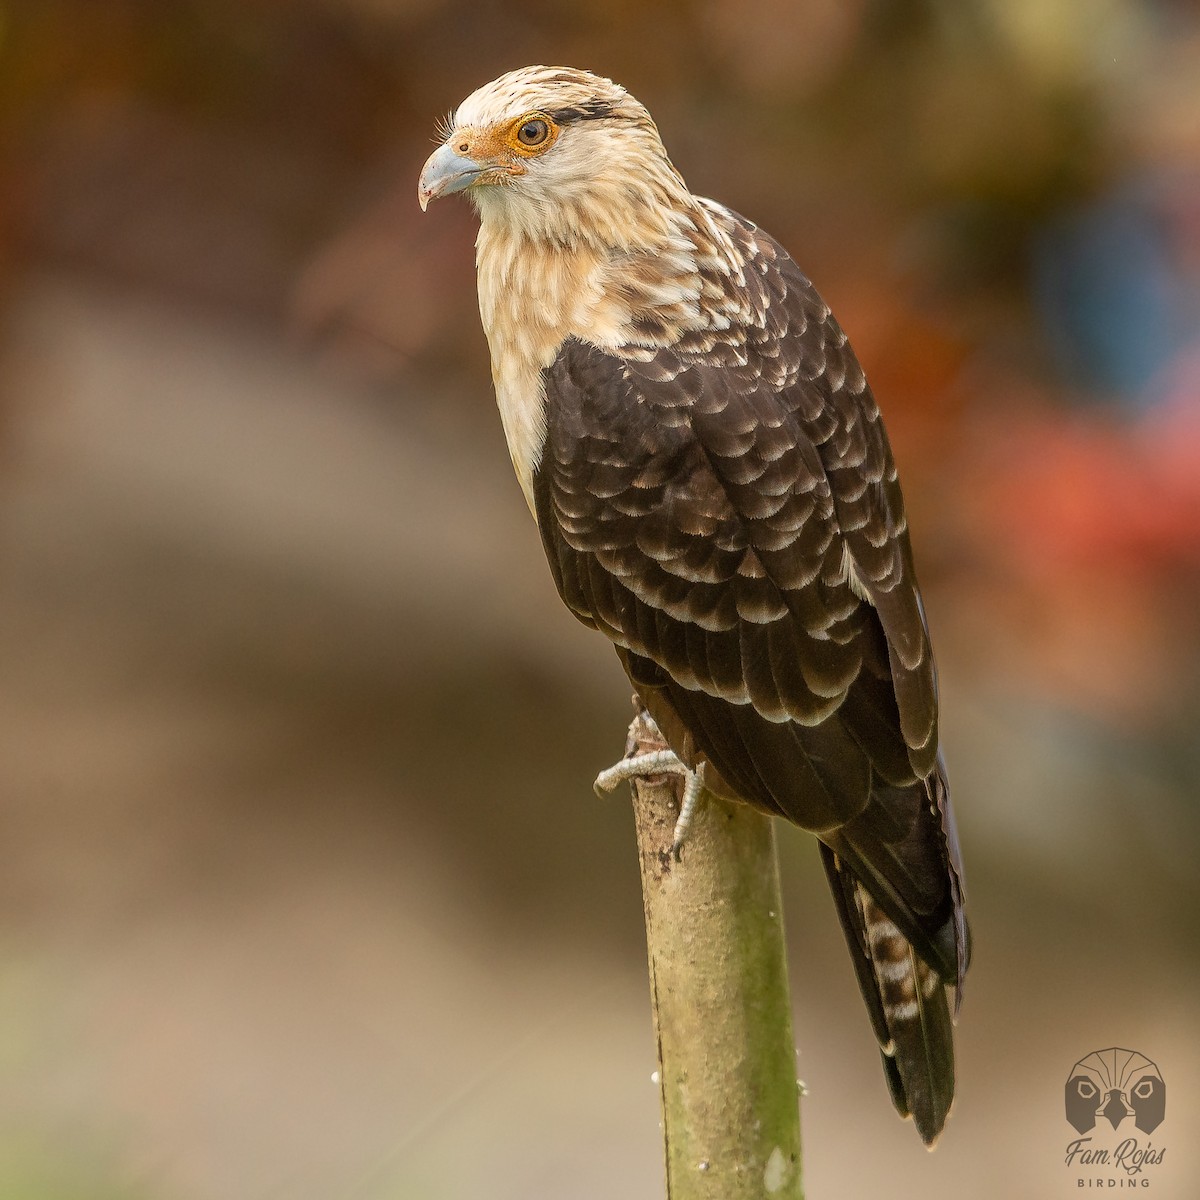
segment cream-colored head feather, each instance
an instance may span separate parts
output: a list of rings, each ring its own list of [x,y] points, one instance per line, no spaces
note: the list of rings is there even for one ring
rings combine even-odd
[[[686,331],[729,327],[732,292],[712,282],[716,276],[741,276],[741,261],[725,229],[720,207],[692,196],[668,156],[652,118],[642,104],[612,80],[573,68],[534,66],[507,73],[469,95],[450,118],[444,140],[425,165],[417,191],[422,208],[437,197],[462,191],[482,218],[476,255],[481,315],[492,353],[493,377],[514,464],[528,498],[544,434],[541,373],[552,362],[565,338],[576,338],[628,357],[647,357]]]
[[[429,161],[465,160],[476,165],[476,173],[468,185],[444,190],[464,190],[485,223],[505,223],[513,233],[556,243],[591,242],[618,249],[672,238],[678,210],[691,207],[687,187],[669,159],[648,110],[622,87],[601,76],[570,68],[534,66],[507,73],[471,94],[454,113],[444,145]],[[519,135],[523,125],[529,121],[542,121],[548,135],[540,145],[523,145]],[[422,190],[423,203],[441,192]],[[424,190],[432,175],[428,166],[421,180]]]

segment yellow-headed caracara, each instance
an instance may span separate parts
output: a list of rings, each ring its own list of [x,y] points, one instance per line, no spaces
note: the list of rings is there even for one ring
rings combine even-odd
[[[955,1090],[952,1035],[945,985],[960,990],[969,955],[959,852],[938,735],[936,676],[895,467],[875,400],[841,327],[788,254],[757,226],[714,201],[692,195],[669,159],[648,111],[620,85],[580,70],[536,66],[506,74],[465,99],[419,178],[419,203],[464,191],[482,218],[477,247],[479,299],[501,417],[517,477],[536,520],[558,591],[575,616],[611,639],[640,699],[659,726],[691,783],[784,817],[815,834],[896,1105],[931,1145],[943,1126]]]

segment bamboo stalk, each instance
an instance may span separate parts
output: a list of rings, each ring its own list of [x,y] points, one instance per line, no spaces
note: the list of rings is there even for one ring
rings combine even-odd
[[[633,781],[635,819],[641,868],[654,1022],[657,1040],[668,1200],[803,1200],[799,1107],[775,840],[771,819],[745,805],[731,804],[705,792],[677,862],[670,851],[682,793],[682,779],[674,774]],[[639,715],[630,727],[629,753],[666,748],[656,728]]]

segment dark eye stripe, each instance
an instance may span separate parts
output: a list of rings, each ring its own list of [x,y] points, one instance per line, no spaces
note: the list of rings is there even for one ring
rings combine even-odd
[[[548,115],[560,126],[584,120],[611,118],[615,115],[613,105],[609,102],[598,99],[591,99],[578,106],[567,107],[556,110],[550,110]]]

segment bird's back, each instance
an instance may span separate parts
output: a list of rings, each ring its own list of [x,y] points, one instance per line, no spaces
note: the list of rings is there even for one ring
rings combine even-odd
[[[927,1141],[939,1130],[953,1092],[953,1060],[943,983],[960,986],[968,955],[959,858],[945,774],[938,755],[936,679],[896,472],[877,407],[845,336],[810,284],[781,249],[748,222],[726,217],[745,254],[746,324],[691,332],[651,353],[632,345],[627,355],[568,338],[544,373],[546,438],[533,486],[536,515],[556,583],[572,612],[611,638],[642,700],[686,763],[705,762],[710,786],[817,833],[855,965],[899,1108],[914,1111]]]

